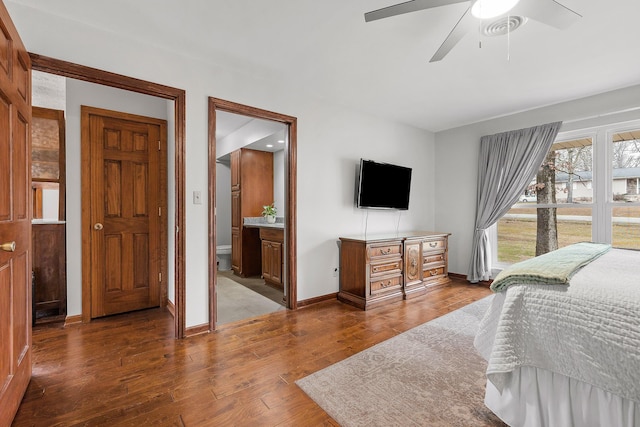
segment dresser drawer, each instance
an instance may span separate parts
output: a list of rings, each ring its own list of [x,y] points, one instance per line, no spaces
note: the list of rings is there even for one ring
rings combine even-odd
[[[395,256],[400,256],[402,252],[402,242],[394,242],[396,243],[391,243],[375,245],[369,245],[368,248],[369,259],[373,260],[377,258]]]
[[[439,264],[444,263],[445,259],[445,257],[444,253],[440,253],[436,254],[427,254],[423,255],[423,264],[424,266],[428,266],[430,264]]]
[[[436,267],[428,269],[423,271],[423,279],[425,282],[433,278],[437,278],[442,276],[445,275],[445,267],[444,265],[442,266]]]
[[[395,276],[393,277],[388,277],[383,279],[377,280],[372,280],[370,283],[370,295],[378,294],[394,290],[400,289],[402,286],[402,276]]]
[[[446,244],[444,239],[439,239],[435,240],[427,240],[423,241],[423,253],[425,253],[436,250],[443,250],[446,248]]]
[[[398,259],[389,260],[382,262],[371,263],[370,268],[370,275],[372,278],[379,275],[400,274],[402,271],[402,258],[396,258]]]

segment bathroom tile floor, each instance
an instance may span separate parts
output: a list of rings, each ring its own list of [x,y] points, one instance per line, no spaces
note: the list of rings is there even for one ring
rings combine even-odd
[[[263,280],[259,278],[241,278],[236,276],[230,271],[218,271],[217,294],[217,325],[220,325],[277,311],[285,310],[282,300],[282,292],[265,285]]]

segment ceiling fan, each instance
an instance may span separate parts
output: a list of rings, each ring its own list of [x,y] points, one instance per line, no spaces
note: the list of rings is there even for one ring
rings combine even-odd
[[[368,22],[407,13],[443,6],[460,3],[469,3],[469,6],[442,44],[430,60],[430,62],[441,61],[466,33],[478,25],[477,19],[482,20],[497,18],[501,19],[506,16],[523,16],[560,29],[567,28],[582,16],[553,0],[413,0],[365,13],[365,21]],[[511,22],[505,24],[510,28]]]

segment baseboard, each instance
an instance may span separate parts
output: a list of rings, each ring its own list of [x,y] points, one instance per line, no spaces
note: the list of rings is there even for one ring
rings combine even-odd
[[[462,281],[468,281],[467,279],[467,275],[464,274],[452,273],[450,271],[449,276],[450,278]],[[493,280],[489,279],[491,280],[477,282],[477,284],[482,286],[489,287],[493,281]]]
[[[204,324],[198,325],[186,328],[185,331],[185,337],[189,337],[205,333],[208,333],[210,330],[209,325],[210,324],[206,323]]]
[[[300,308],[318,303],[329,300],[336,300],[337,298],[337,293],[331,293],[333,294],[328,294],[308,299],[300,301],[297,302],[297,307]]]
[[[175,306],[173,302],[169,300],[167,300],[166,308],[175,319]]]
[[[80,314],[81,315],[66,316],[64,324],[65,326],[78,323],[82,323],[82,315]]]

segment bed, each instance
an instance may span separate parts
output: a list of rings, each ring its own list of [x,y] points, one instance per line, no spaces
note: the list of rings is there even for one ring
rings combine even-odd
[[[490,307],[482,321],[475,339],[475,347],[488,363],[485,405],[510,426],[640,426],[640,252],[612,248],[575,271],[566,284],[537,284],[528,280],[516,281],[494,296]]]

